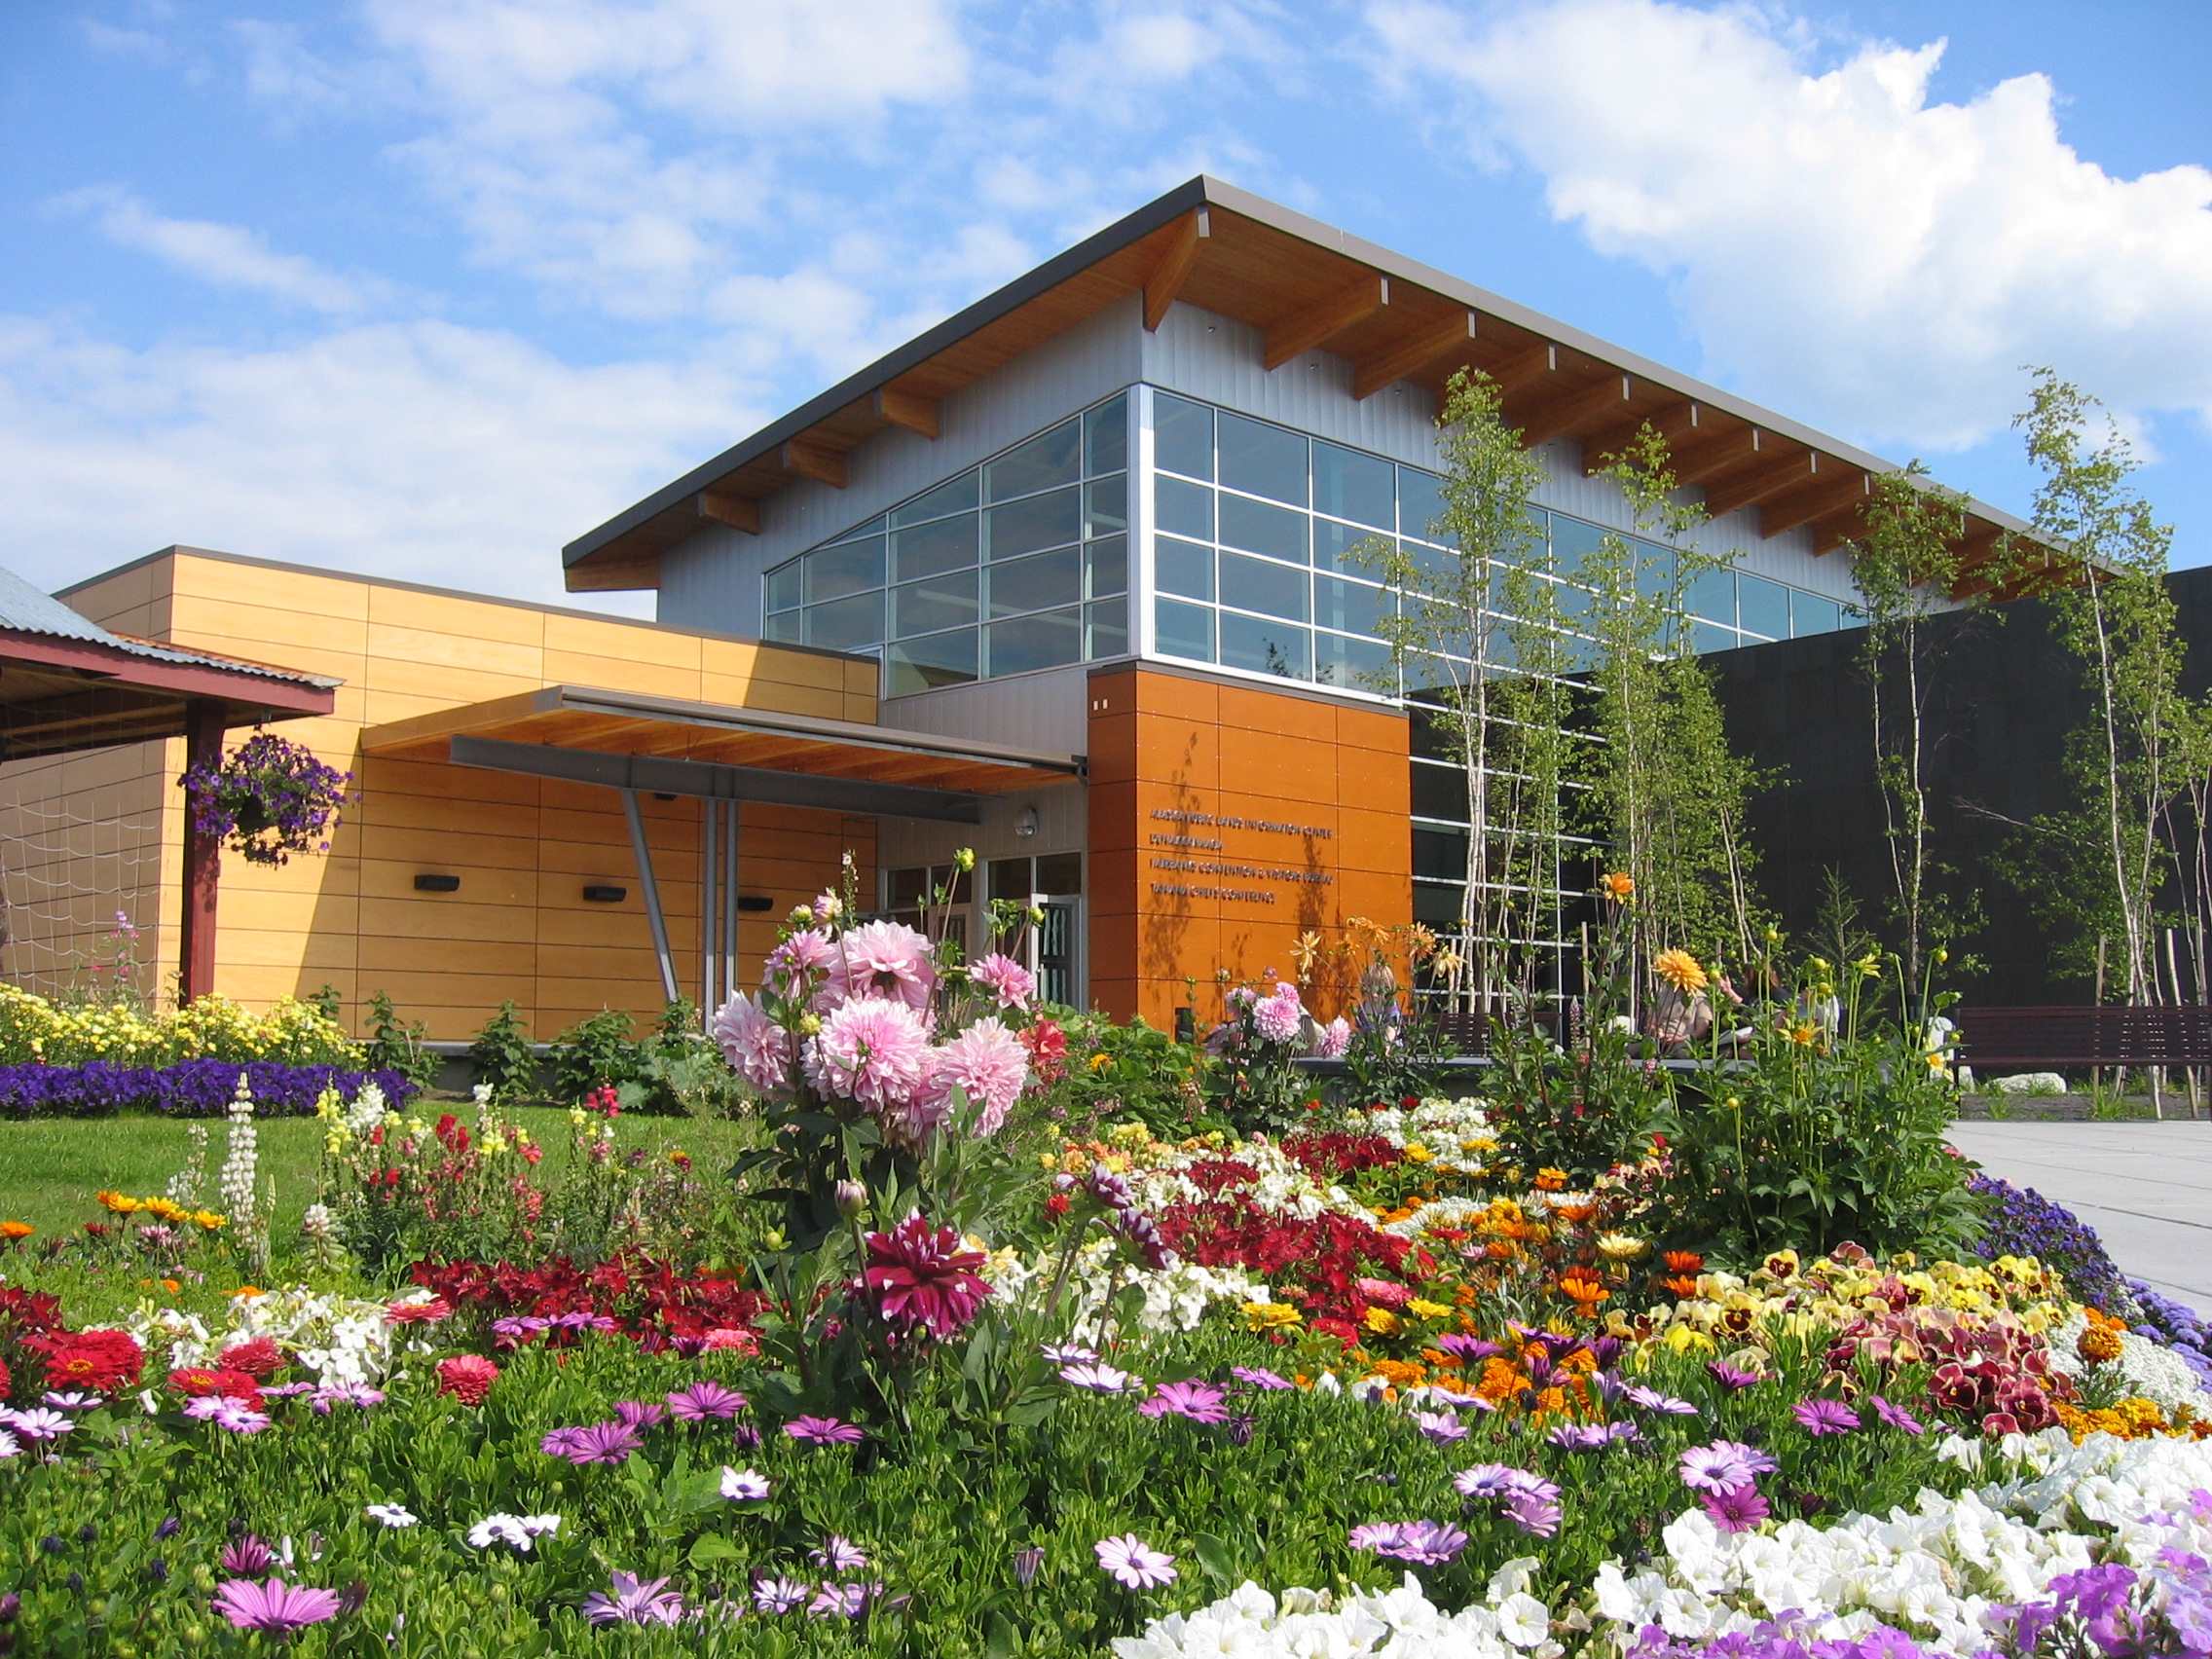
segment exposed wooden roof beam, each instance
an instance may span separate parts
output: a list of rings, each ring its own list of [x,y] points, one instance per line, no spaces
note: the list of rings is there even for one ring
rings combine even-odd
[[[1813,550],[1816,555],[1825,555],[1860,538],[1865,533],[1862,517],[1862,500],[1856,498],[1847,504],[1810,521],[1808,527],[1812,539]]]
[[[1670,446],[1670,461],[1676,445],[1700,433],[1701,413],[1699,404],[1685,400],[1644,416],[1630,416],[1591,433],[1583,439],[1584,470],[1591,475],[1604,469],[1611,458],[1622,454],[1646,423],[1652,425]]]
[[[1708,489],[1706,505],[1709,516],[1717,519],[1746,506],[1750,506],[1816,476],[1820,462],[1817,452],[1793,445],[1780,454],[1760,461],[1714,482]]]
[[[1608,372],[1598,383],[1533,408],[1526,419],[1518,421],[1526,447],[1534,447],[1571,430],[1607,414],[1617,419],[1622,406],[1632,400],[1635,389],[1630,376]]]
[[[1266,330],[1263,367],[1271,371],[1319,346],[1390,304],[1389,277],[1367,272],[1325,300],[1284,317]]]
[[[1559,348],[1552,342],[1539,342],[1516,355],[1503,360],[1489,376],[1502,397],[1509,397],[1523,387],[1558,369]]]
[[[758,499],[711,490],[699,492],[697,498],[699,514],[703,517],[755,535],[760,535],[760,512]]]
[[[872,405],[876,416],[887,423],[934,441],[940,437],[939,404],[936,399],[886,387],[873,392]]]
[[[1455,351],[1463,350],[1477,335],[1477,313],[1469,308],[1463,313],[1417,330],[1354,364],[1353,388],[1355,398],[1363,400]]]
[[[1177,222],[1166,248],[1144,280],[1143,319],[1145,330],[1156,332],[1195,267],[1200,241],[1210,237],[1210,219],[1206,206],[1192,209]]]
[[[1861,469],[1845,467],[1831,474],[1824,471],[1815,484],[1765,502],[1760,507],[1762,536],[1770,538],[1824,517],[1843,507],[1862,504],[1872,498],[1872,481]]]
[[[786,440],[781,449],[781,461],[787,471],[839,489],[847,487],[845,454],[825,444],[802,438]]]
[[[1761,428],[1750,424],[1712,420],[1710,409],[1701,423],[1699,434],[1676,445],[1671,458],[1678,480],[1682,484],[1704,484],[1719,473],[1737,466],[1748,459],[1763,453],[1768,438]]]

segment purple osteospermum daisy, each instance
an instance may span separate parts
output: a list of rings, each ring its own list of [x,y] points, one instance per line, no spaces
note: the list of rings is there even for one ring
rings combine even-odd
[[[1118,1394],[1127,1391],[1140,1382],[1133,1374],[1101,1364],[1077,1363],[1063,1367],[1058,1374],[1061,1380],[1076,1387],[1102,1394]]]
[[[76,1425],[73,1419],[61,1412],[43,1407],[6,1413],[8,1426],[24,1439],[34,1442],[55,1440],[72,1431]]]
[[[1766,1500],[1753,1485],[1748,1483],[1713,1492],[1701,1493],[1697,1501],[1720,1530],[1733,1533],[1750,1530],[1768,1518],[1770,1513]]]
[[[1873,1395],[1869,1397],[1878,1418],[1883,1423],[1913,1436],[1924,1435],[1928,1430],[1910,1413],[1880,1395]]]
[[[1690,1448],[1680,1456],[1679,1470],[1682,1483],[1695,1489],[1716,1493],[1751,1484],[1758,1474],[1774,1471],[1779,1465],[1764,1453],[1737,1442],[1717,1441],[1710,1445]]]
[[[247,1532],[240,1535],[222,1552],[218,1564],[222,1571],[242,1577],[264,1573],[276,1563],[276,1554],[267,1543],[254,1533]]]
[[[859,1571],[869,1565],[867,1555],[851,1541],[838,1534],[832,1533],[826,1536],[823,1545],[811,1552],[809,1558],[814,1564],[832,1573],[843,1574]]]
[[[630,1573],[613,1571],[608,1591],[593,1593],[584,1600],[581,1610],[588,1621],[594,1624],[631,1623],[674,1625],[683,1619],[684,1607],[680,1594],[666,1589],[667,1577],[644,1582]]]
[[[1232,1368],[1232,1377],[1253,1387],[1270,1391],[1290,1390],[1296,1385],[1273,1371],[1265,1368],[1238,1366]]]
[[[718,1382],[706,1379],[666,1394],[668,1409],[678,1420],[696,1422],[717,1419],[733,1419],[749,1405],[746,1394]]]
[[[1546,1437],[1550,1444],[1567,1450],[1599,1450],[1614,1442],[1636,1438],[1640,1432],[1632,1422],[1620,1422],[1562,1425],[1550,1431]]]
[[[1196,1381],[1162,1383],[1137,1409],[1140,1414],[1157,1419],[1172,1413],[1204,1424],[1217,1424],[1227,1420],[1224,1390],[1217,1385]]]
[[[306,1382],[297,1382],[283,1384],[263,1384],[259,1390],[264,1400],[296,1398],[320,1392],[317,1384]],[[382,1395],[376,1397],[381,1401]]]
[[[1415,1565],[1443,1566],[1456,1559],[1469,1541],[1466,1533],[1449,1524],[1423,1520],[1414,1522],[1374,1524],[1353,1529],[1349,1538],[1351,1548],[1371,1551],[1383,1558],[1404,1561]]]
[[[834,1418],[800,1416],[784,1424],[784,1433],[793,1440],[811,1445],[858,1444],[866,1438],[862,1428]]]
[[[839,1617],[856,1621],[865,1610],[872,1587],[865,1583],[825,1583],[820,1586],[806,1609],[809,1616],[817,1618]]]
[[[80,1392],[49,1392],[44,1394],[42,1403],[49,1408],[65,1412],[91,1411],[104,1403],[101,1395]]]
[[[613,1408],[616,1419],[633,1429],[641,1432],[655,1426],[667,1419],[670,1414],[668,1407],[662,1404],[633,1401],[618,1401]]]
[[[1815,1436],[1842,1434],[1854,1431],[1860,1427],[1858,1416],[1849,1406],[1838,1400],[1823,1398],[1800,1401],[1792,1407],[1792,1415],[1797,1422]]]
[[[770,1495],[771,1484],[764,1476],[750,1468],[740,1471],[725,1465],[722,1470],[719,1485],[720,1494],[729,1501],[749,1502],[764,1500]]]
[[[1468,1364],[1474,1364],[1499,1354],[1503,1351],[1499,1345],[1466,1333],[1453,1332],[1439,1336],[1435,1344],[1440,1350]]]
[[[1562,1507],[1555,1498],[1547,1498],[1527,1493],[1517,1493],[1508,1499],[1505,1508],[1506,1517],[1525,1534],[1547,1538],[1556,1534],[1562,1522]]]
[[[570,1449],[563,1455],[579,1466],[594,1464],[619,1464],[640,1450],[643,1443],[637,1430],[632,1424],[618,1419],[574,1428],[570,1431]]]
[[[573,1456],[580,1428],[573,1426],[563,1426],[549,1431],[541,1438],[540,1447],[541,1453],[547,1456],[569,1458]]]
[[[383,1403],[387,1397],[382,1390],[363,1384],[340,1384],[331,1386],[313,1388],[310,1406],[317,1415],[329,1416],[335,1404],[349,1404],[363,1409]]]
[[[1155,1550],[1134,1534],[1128,1533],[1098,1541],[1093,1547],[1101,1568],[1129,1590],[1142,1590],[1162,1587],[1175,1581],[1179,1575],[1173,1565],[1175,1558]]]
[[[1086,1365],[1098,1363],[1100,1356],[1094,1349],[1077,1344],[1042,1345],[1039,1352],[1047,1362],[1055,1366]]]
[[[1465,1438],[1470,1431],[1454,1414],[1424,1411],[1416,1413],[1413,1419],[1416,1428],[1434,1444],[1447,1445]]]
[[[1732,1391],[1741,1391],[1756,1384],[1763,1380],[1758,1373],[1748,1371],[1719,1360],[1708,1362],[1707,1371],[1717,1381]]]
[[[772,1615],[791,1612],[805,1604],[811,1589],[804,1583],[782,1577],[760,1579],[754,1585],[753,1602],[759,1612]]]
[[[1479,1498],[1503,1497],[1513,1491],[1513,1485],[1508,1477],[1521,1472],[1506,1464],[1490,1463],[1476,1465],[1457,1473],[1454,1478],[1454,1487],[1463,1495]]]
[[[234,1401],[222,1400],[213,1419],[217,1426],[229,1432],[240,1434],[252,1434],[261,1432],[271,1427],[273,1420],[269,1415],[240,1405]]]
[[[1700,1415],[1700,1408],[1686,1400],[1672,1396],[1639,1383],[1630,1383],[1623,1390],[1623,1397],[1641,1409],[1664,1415],[1693,1416]]]
[[[340,1597],[333,1591],[287,1585],[274,1577],[262,1584],[240,1579],[224,1583],[215,1594],[213,1606],[237,1628],[287,1637],[300,1629],[334,1618],[340,1607]]]

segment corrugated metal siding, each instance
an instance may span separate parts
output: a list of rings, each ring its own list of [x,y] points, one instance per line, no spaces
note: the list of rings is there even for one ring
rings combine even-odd
[[[1088,667],[1078,665],[885,700],[878,711],[880,723],[898,728],[1001,744],[1052,754],[1082,755],[1088,744]]]
[[[926,821],[887,818],[878,821],[877,866],[882,869],[948,862],[958,849],[973,848],[979,861],[1088,850],[1088,793],[1081,784],[1069,783],[1028,792],[1017,792],[986,801],[980,825],[956,825]],[[1015,830],[1022,817],[1033,806],[1040,816],[1037,834],[1023,838]]]

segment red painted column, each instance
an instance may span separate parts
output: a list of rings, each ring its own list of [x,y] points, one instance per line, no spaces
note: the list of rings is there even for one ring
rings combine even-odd
[[[220,844],[216,836],[196,829],[189,801],[186,812],[178,999],[180,1007],[210,993],[214,987],[217,903]],[[190,703],[186,716],[187,768],[220,765],[225,728],[223,705],[212,701]]]

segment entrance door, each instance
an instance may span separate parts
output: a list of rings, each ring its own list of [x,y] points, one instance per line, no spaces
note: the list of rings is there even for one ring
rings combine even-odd
[[[1031,930],[1031,970],[1037,978],[1040,998],[1046,1002],[1082,1008],[1081,920],[1082,901],[1076,898],[1037,897],[1044,921]]]

